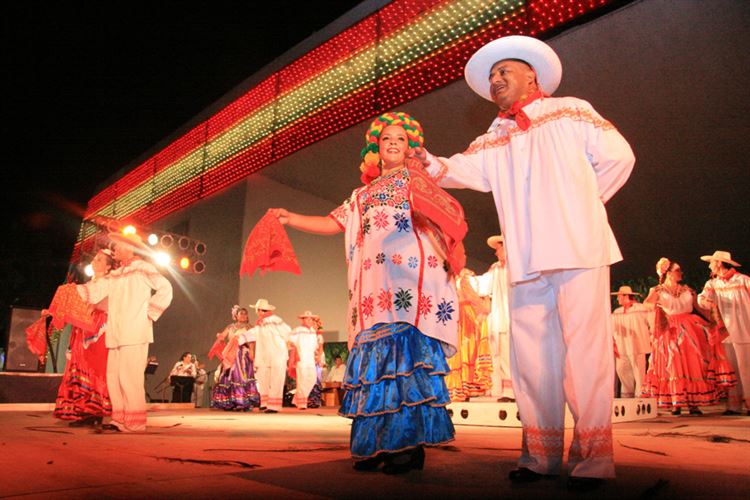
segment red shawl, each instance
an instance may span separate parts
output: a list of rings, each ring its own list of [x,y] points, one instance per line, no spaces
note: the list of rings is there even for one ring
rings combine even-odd
[[[38,357],[39,361],[43,363],[46,355],[47,346],[46,341],[47,335],[46,318],[42,317],[25,329],[26,335],[26,341],[29,351]]]
[[[266,213],[255,226],[248,237],[244,248],[240,271],[240,276],[246,272],[251,277],[256,269],[260,269],[261,275],[267,271],[285,271],[297,274],[302,274],[294,251],[282,224],[271,213]]]
[[[463,209],[458,201],[441,188],[437,184],[423,169],[420,162],[416,160],[407,161],[410,180],[412,210],[418,214],[426,218],[440,229],[438,236],[442,239],[446,250],[448,263],[452,271],[456,276],[465,267],[466,257],[462,241],[468,230],[464,217]]]
[[[90,332],[98,332],[102,324],[106,318],[106,315],[93,315],[94,309],[83,300],[78,293],[76,284],[71,283],[59,286],[49,307],[49,312],[53,317],[52,326],[56,329],[61,329],[68,323],[85,331]]]

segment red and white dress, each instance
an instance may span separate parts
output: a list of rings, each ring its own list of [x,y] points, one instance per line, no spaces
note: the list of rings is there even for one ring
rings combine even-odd
[[[656,398],[659,407],[705,406],[717,403],[722,387],[734,385],[734,377],[721,348],[721,338],[717,328],[701,317],[693,313],[693,294],[689,287],[682,285],[674,294],[662,286],[657,287],[658,301],[654,329],[654,337],[650,365],[643,386],[643,396]],[[725,374],[718,385],[715,376],[717,372]]]

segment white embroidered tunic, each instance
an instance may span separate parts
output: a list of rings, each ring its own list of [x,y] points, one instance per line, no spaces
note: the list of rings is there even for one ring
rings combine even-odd
[[[290,342],[295,345],[299,358],[299,364],[305,366],[315,366],[316,362],[315,354],[319,346],[323,345],[323,340],[314,329],[303,326],[297,326],[292,332],[290,336]]]
[[[261,320],[261,324],[255,326],[246,332],[241,334],[237,341],[252,342],[255,338],[255,358],[254,363],[255,367],[286,366],[288,358],[288,350],[287,343],[289,340],[291,329],[279,316],[272,315]]]
[[[477,138],[464,153],[440,159],[428,154],[430,174],[439,179],[438,184],[446,188],[468,188],[493,194],[508,256],[509,280],[513,283],[533,279],[544,271],[552,270],[601,267],[621,260],[621,254],[609,225],[604,205],[628,179],[635,161],[630,146],[612,124],[600,116],[587,101],[571,97],[537,99],[523,108],[531,121],[531,127],[523,132],[512,119],[495,119],[487,133]]]
[[[112,271],[104,278],[90,281],[77,287],[79,293],[86,302],[96,304],[108,296],[108,319],[105,340],[106,348],[116,348],[120,346],[153,343],[153,324],[171,303],[173,294],[172,287],[168,280],[160,274],[153,265],[137,257],[126,265]]]
[[[346,256],[348,267],[349,304],[348,309],[349,348],[353,345],[356,334],[379,323],[406,322],[418,328],[424,335],[443,341],[448,355],[453,355],[457,341],[457,327],[458,307],[455,288],[446,271],[445,257],[432,237],[420,229],[415,229],[410,199],[409,172],[403,167],[374,180],[370,185],[355,189],[350,197],[330,214],[345,232]]]
[[[614,338],[618,351],[621,356],[651,353],[651,333],[654,314],[653,310],[642,304],[638,303],[633,303],[626,311],[624,307],[619,307],[614,311],[612,315],[614,327]]]
[[[734,343],[750,343],[750,279],[747,275],[735,272],[729,279],[714,278],[707,281],[698,299],[700,306],[709,307],[714,303],[718,308],[722,319],[730,336],[724,341]]]

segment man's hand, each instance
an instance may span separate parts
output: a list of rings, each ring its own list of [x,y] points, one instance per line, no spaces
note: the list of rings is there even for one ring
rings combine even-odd
[[[427,168],[430,164],[430,162],[427,158],[427,153],[425,149],[417,147],[410,150],[409,157],[416,159],[422,163],[423,168]]]

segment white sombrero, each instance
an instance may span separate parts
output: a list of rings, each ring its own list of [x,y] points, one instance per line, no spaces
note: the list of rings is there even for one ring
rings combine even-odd
[[[730,252],[716,250],[712,255],[708,256],[701,256],[700,259],[707,262],[714,260],[727,263],[733,266],[738,267],[742,265],[732,260]]]
[[[314,314],[309,310],[307,310],[298,316],[298,318],[311,318],[315,319],[320,317],[319,316]]]
[[[633,292],[632,288],[630,286],[624,285],[620,286],[618,291],[616,292],[611,293],[611,295],[617,295],[624,294],[622,295],[640,296],[641,294]]]
[[[276,307],[270,304],[267,300],[268,299],[260,298],[253,307],[254,309],[258,310],[271,311],[275,310]]]
[[[107,237],[116,244],[127,244],[141,250],[147,250],[147,248],[143,241],[138,234],[134,233],[123,234],[122,232],[110,232]]]
[[[479,49],[468,61],[465,68],[465,78],[470,88],[480,96],[491,101],[489,76],[492,66],[499,61],[507,59],[518,59],[526,62],[535,70],[540,89],[547,94],[553,94],[560,84],[562,73],[562,67],[559,57],[549,45],[537,39],[525,36],[514,35],[504,37],[490,42]]]
[[[496,235],[489,237],[486,242],[488,246],[494,249],[498,247],[500,243],[504,243],[504,237],[501,235]]]

